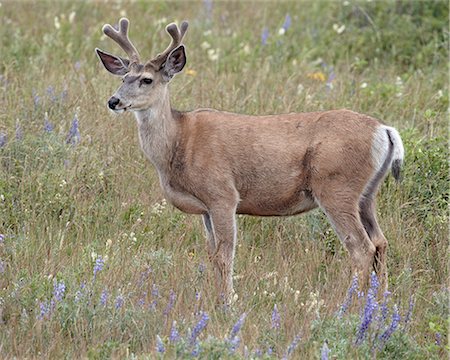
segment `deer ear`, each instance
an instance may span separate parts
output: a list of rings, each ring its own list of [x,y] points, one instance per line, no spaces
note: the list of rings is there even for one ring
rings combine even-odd
[[[173,76],[181,71],[184,67],[186,63],[186,58],[185,47],[182,45],[180,45],[171,52],[168,56],[165,62],[162,67],[162,74],[165,81],[170,81]]]
[[[130,61],[126,59],[109,54],[97,48],[95,50],[99,58],[106,69],[111,73],[118,76],[122,76],[129,72],[129,67]]]

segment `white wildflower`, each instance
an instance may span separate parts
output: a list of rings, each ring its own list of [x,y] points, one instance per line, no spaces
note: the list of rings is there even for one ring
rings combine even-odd
[[[54,25],[56,29],[60,29],[61,26],[58,16],[55,16],[54,19]]]
[[[367,82],[363,82],[360,86],[361,89],[367,88],[368,85]]]
[[[344,24],[340,25],[335,23],[334,25],[333,23],[333,29],[336,33],[340,35],[341,34],[345,31],[346,27]]]
[[[206,50],[210,48],[212,46],[206,41],[205,41],[199,46],[204,50]]]
[[[69,23],[73,23],[75,19],[76,13],[77,12],[73,11],[69,14],[68,21],[69,19]]]

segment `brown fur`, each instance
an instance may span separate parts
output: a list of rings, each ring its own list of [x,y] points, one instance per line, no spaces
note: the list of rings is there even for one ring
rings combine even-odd
[[[387,243],[376,221],[374,199],[378,185],[388,170],[392,156],[392,147],[388,148],[391,159],[384,161],[387,165],[376,173],[372,157],[375,133],[381,125],[379,121],[368,116],[345,110],[263,116],[251,116],[205,109],[182,113],[171,109],[167,81],[184,66],[184,50],[179,47],[164,55],[172,68],[157,70],[147,66],[143,68],[134,67],[129,70],[134,81],[124,83],[113,96],[123,104],[131,104],[123,109],[135,111],[142,150],[158,171],[162,189],[168,201],[185,213],[202,214],[207,235],[208,253],[216,272],[218,292],[229,299],[232,292],[232,271],[236,240],[235,213],[265,216],[282,216],[299,214],[320,206],[326,214],[349,253],[355,268],[366,279],[377,255],[377,264],[385,271],[385,250]],[[125,70],[107,66],[110,60],[98,52],[108,70],[120,74]],[[142,89],[141,78],[153,78],[152,87]],[[171,58],[173,52],[178,52],[176,57]],[[159,54],[158,61],[163,62]]]

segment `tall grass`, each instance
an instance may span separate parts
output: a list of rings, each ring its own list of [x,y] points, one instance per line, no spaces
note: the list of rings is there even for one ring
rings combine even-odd
[[[0,54],[0,353],[2,358],[126,358],[190,358],[258,358],[444,358],[448,356],[448,151],[447,144],[448,90],[448,5],[446,1],[422,2],[398,1],[294,2],[204,2],[1,2]],[[370,114],[399,129],[407,152],[401,186],[388,177],[378,196],[378,217],[388,241],[389,294],[378,294],[374,278],[369,294],[361,294],[354,285],[351,289],[349,258],[320,210],[301,216],[280,219],[238,216],[239,230],[234,282],[239,299],[230,307],[217,307],[213,294],[214,284],[206,254],[203,230],[199,217],[182,214],[164,202],[154,170],[139,150],[133,115],[116,118],[106,111],[106,101],[118,85],[100,66],[94,52],[95,46],[117,54],[119,49],[101,34],[102,24],[116,22],[123,14],[131,19],[131,36],[144,56],[154,55],[168,45],[163,26],[172,21],[190,20],[190,28],[186,39],[188,66],[171,84],[172,106],[181,110],[205,107],[255,114],[346,108]]]

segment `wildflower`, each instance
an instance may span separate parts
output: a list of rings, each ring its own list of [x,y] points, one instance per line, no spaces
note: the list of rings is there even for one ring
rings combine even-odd
[[[169,301],[165,310],[164,311],[164,315],[168,315],[172,309],[174,305],[176,300],[176,295],[175,293],[172,289],[170,290]]]
[[[404,327],[406,327],[410,321],[411,319],[412,314],[414,306],[414,299],[412,295],[411,294],[409,301],[409,307],[404,319]]]
[[[380,307],[379,322],[380,329],[386,320],[388,313],[388,307],[387,302],[388,304],[388,298],[391,293],[388,291],[386,291],[383,295],[384,300]]]
[[[102,256],[98,256],[96,260],[95,259],[95,263],[93,271],[94,281],[96,277],[96,276],[99,271],[103,270],[104,264],[104,258],[103,260]]]
[[[5,235],[4,234],[0,234],[0,244],[3,244],[4,243]]]
[[[279,329],[280,327],[280,319],[281,321],[280,315],[277,308],[277,306],[275,303],[271,318],[271,328],[274,329]]]
[[[117,310],[121,308],[122,307],[124,303],[124,299],[122,295],[118,295],[116,298],[115,303],[115,309]]]
[[[332,83],[336,76],[334,72],[333,68],[331,68],[329,73],[328,78],[326,82],[326,87],[331,90],[333,87],[333,83]]]
[[[7,141],[7,135],[4,133],[0,133],[0,148],[4,147],[6,145]]]
[[[38,316],[38,319],[41,320],[45,318],[46,317],[48,317],[51,311],[50,305],[48,301],[44,301],[46,302],[42,302],[39,304],[40,312]]]
[[[235,353],[240,344],[241,340],[238,336],[235,336],[235,337],[231,339],[228,341],[229,347],[229,349],[231,353]]]
[[[368,85],[367,82],[363,82],[360,86],[361,89],[367,88]]]
[[[48,113],[46,112],[45,111],[44,122],[44,132],[48,133],[52,132],[54,128],[53,124],[51,124],[48,117]]]
[[[204,50],[207,50],[211,48],[211,44],[210,46],[209,42],[205,41],[199,46]]]
[[[16,121],[15,134],[16,140],[20,140],[19,141],[23,139],[23,131],[21,126],[20,125],[19,121],[18,120]]]
[[[325,341],[322,347],[321,352],[321,360],[328,360],[329,355],[330,351],[330,349],[329,349],[326,341]]]
[[[372,272],[371,276],[370,287],[367,294],[366,303],[361,319],[361,323],[359,328],[357,337],[356,342],[357,344],[361,344],[365,337],[368,329],[372,321],[378,306],[376,298],[379,284],[376,274]]]
[[[68,17],[69,23],[73,23],[75,19],[76,13],[75,11],[72,11],[69,15]]]
[[[230,333],[229,339],[232,339],[238,334],[242,327],[245,321],[247,314],[244,312],[240,317],[236,323],[234,325]]]
[[[49,87],[48,85],[46,92],[47,90],[47,96],[50,98],[51,102],[56,102],[57,98],[57,97],[55,93],[55,89],[51,84]]]
[[[333,23],[333,29],[336,33],[340,35],[341,34],[345,31],[346,27],[344,24],[340,25],[335,23],[334,25]]]
[[[75,113],[69,132],[67,136],[66,143],[74,145],[77,144],[80,140],[79,123],[78,118],[76,113]]]
[[[206,14],[208,19],[210,19],[212,18],[213,6],[213,1],[211,0],[204,0],[203,2]]]
[[[352,282],[347,292],[347,296],[338,313],[338,318],[342,318],[342,317],[347,310],[351,303],[353,295],[357,290],[358,288],[358,276],[355,274],[352,280]]]
[[[159,353],[163,353],[165,352],[165,348],[163,343],[159,335],[156,335],[156,351]]]
[[[189,343],[193,347],[196,343],[197,338],[201,332],[205,329],[209,320],[209,317],[207,313],[203,312],[200,318],[200,319],[192,331],[190,336]]]
[[[288,358],[294,351],[296,349],[301,338],[299,334],[297,335],[296,335],[291,343],[288,347],[284,356],[283,355],[283,360],[288,359]]]
[[[311,79],[323,82],[325,82],[326,78],[324,73],[321,71],[317,71],[319,72],[315,72],[307,74],[307,77]]]
[[[192,356],[194,357],[198,357],[198,356],[200,352],[200,347],[197,341],[196,341],[193,347],[194,347],[191,353]]]
[[[435,335],[435,343],[437,346],[441,346],[442,339],[442,335],[438,332],[436,332]]]
[[[106,306],[107,304],[108,296],[108,292],[106,288],[104,288],[100,296],[100,303],[102,306]]]
[[[80,285],[80,289],[76,292],[75,297],[75,302],[79,302],[82,298],[84,296],[85,282],[82,282]]]
[[[381,334],[379,338],[380,340],[380,348],[389,340],[390,336],[394,333],[398,326],[400,322],[401,318],[399,314],[398,309],[396,305],[394,305],[391,324],[390,325],[385,332]]]
[[[173,321],[172,326],[170,331],[169,340],[169,341],[173,343],[177,342],[180,338],[180,336],[176,326],[176,321]]]
[[[40,97],[37,92],[36,92],[35,89],[32,90],[33,102],[36,109],[39,105],[40,101]]]
[[[197,75],[197,71],[192,69],[187,69],[186,72],[187,75],[192,76],[193,76],[193,77]]]
[[[54,25],[56,29],[60,29],[61,26],[58,16],[55,16],[54,19]]]
[[[62,280],[61,282],[55,281],[54,284],[53,296],[56,301],[62,301],[63,298],[66,290],[65,284]]]
[[[291,17],[288,13],[285,17],[285,20],[282,26],[282,28],[286,31],[290,28],[291,24]]]
[[[266,27],[264,27],[261,35],[261,42],[263,46],[267,45],[267,43],[269,36],[269,29]]]
[[[0,260],[0,274],[3,274],[5,272],[6,266],[4,261]]]
[[[211,61],[217,61],[219,58],[219,50],[217,49],[209,49],[207,52],[208,56]]]

